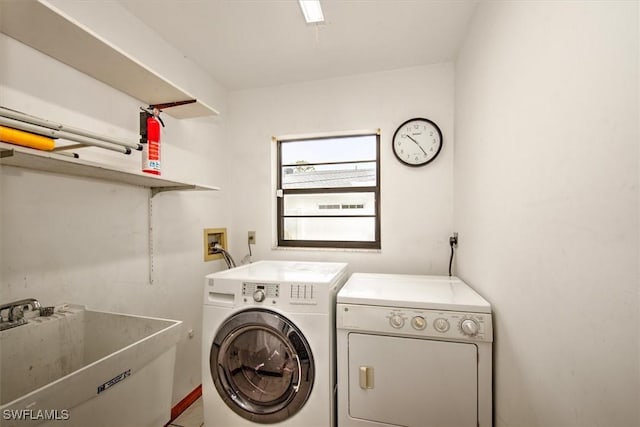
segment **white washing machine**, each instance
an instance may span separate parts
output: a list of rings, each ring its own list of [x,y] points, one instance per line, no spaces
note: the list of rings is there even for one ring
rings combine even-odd
[[[292,427],[326,427],[335,425],[335,386],[336,382],[335,351],[335,310],[336,294],[347,279],[347,263],[261,261],[207,276],[204,292],[202,374],[204,418],[206,427],[243,427],[264,424]]]
[[[492,427],[492,317],[490,304],[460,279],[453,277],[354,273],[338,294],[337,301],[338,427],[404,426],[409,427]]]

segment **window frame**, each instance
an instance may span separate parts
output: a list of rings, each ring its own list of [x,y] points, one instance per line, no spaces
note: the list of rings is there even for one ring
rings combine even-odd
[[[354,133],[340,133],[317,136],[312,135],[293,137],[274,137],[276,144],[276,219],[277,247],[292,248],[324,248],[347,249],[364,249],[377,250],[381,249],[381,240],[380,195],[381,191],[380,178],[381,161],[380,156],[380,130],[375,131],[366,131]],[[376,186],[303,188],[295,189],[284,189],[282,184],[284,167],[291,165],[282,165],[282,143],[314,140],[348,138],[360,136],[375,136],[376,168]],[[284,239],[284,223],[286,218],[374,218],[375,223],[374,228],[375,239],[371,241],[312,240]],[[374,215],[366,215],[284,215],[284,203],[285,195],[312,194],[329,194],[332,193],[374,193]],[[349,163],[372,163],[372,160],[361,160],[363,161],[309,163],[304,165],[314,166]]]

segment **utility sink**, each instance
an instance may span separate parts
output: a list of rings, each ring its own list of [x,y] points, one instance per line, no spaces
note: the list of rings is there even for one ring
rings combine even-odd
[[[0,426],[60,425],[63,420],[65,426],[133,426],[138,427],[163,425],[170,419],[171,399],[175,358],[175,347],[180,335],[181,321],[89,310],[79,305],[66,305],[55,309],[53,316],[32,318],[27,324],[0,332]]]

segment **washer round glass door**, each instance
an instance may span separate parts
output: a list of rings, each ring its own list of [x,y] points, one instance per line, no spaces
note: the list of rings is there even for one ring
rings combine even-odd
[[[314,363],[310,346],[301,332],[292,322],[277,313],[265,310],[254,309],[237,313],[225,321],[218,331],[213,342],[210,354],[210,366],[212,378],[218,392],[227,405],[240,416],[257,423],[274,423],[282,421],[292,416],[302,408],[311,393],[314,381]]]

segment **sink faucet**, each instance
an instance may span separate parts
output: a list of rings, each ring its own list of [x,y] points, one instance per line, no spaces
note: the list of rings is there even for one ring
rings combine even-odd
[[[33,298],[24,299],[5,304],[0,305],[0,320],[2,320],[1,315],[2,311],[9,310],[8,318],[7,322],[2,321],[1,323],[14,322],[19,322],[25,318],[23,312],[25,306],[30,306],[32,311],[39,310],[41,306],[37,299]]]

